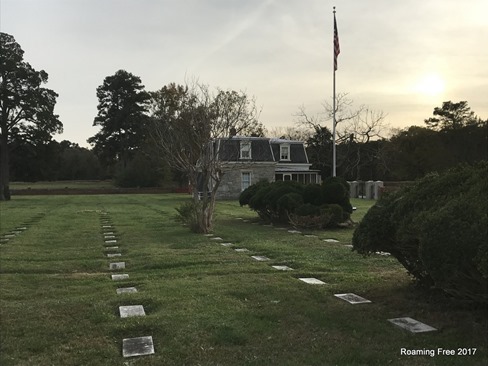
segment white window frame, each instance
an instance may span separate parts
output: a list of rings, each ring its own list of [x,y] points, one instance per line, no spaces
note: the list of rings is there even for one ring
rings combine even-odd
[[[243,191],[247,188],[252,185],[252,172],[250,171],[241,171],[241,192]],[[245,183],[244,178],[245,174],[246,175],[249,177],[248,182],[245,182],[249,184],[245,187],[244,184]]]
[[[252,158],[251,151],[251,141],[241,141],[240,144],[240,159],[250,160]],[[247,156],[245,156],[246,154],[247,152]]]
[[[291,154],[290,144],[280,144],[280,160],[286,161],[290,161],[291,159],[290,153]],[[282,153],[282,149],[286,149],[287,150],[287,154],[286,157],[282,157],[285,155]]]

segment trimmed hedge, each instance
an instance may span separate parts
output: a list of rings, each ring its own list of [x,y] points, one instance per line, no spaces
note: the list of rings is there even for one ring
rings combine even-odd
[[[398,259],[407,270],[420,284],[437,287],[456,297],[484,303],[488,303],[488,232],[488,198],[488,164],[486,161],[473,166],[462,165],[440,174],[430,174],[413,185],[386,196],[368,211],[353,235],[353,248],[360,253],[366,255],[379,251],[389,252]]]
[[[241,193],[239,200],[241,206],[247,205],[253,210],[257,212],[261,219],[270,222],[289,224],[299,227],[316,228],[322,228],[335,226],[349,219],[352,212],[352,207],[349,201],[348,185],[345,180],[338,178],[333,178],[320,185],[315,184],[305,185],[294,181],[260,182],[249,187]]]

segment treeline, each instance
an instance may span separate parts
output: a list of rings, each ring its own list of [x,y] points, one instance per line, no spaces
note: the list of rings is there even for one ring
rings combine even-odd
[[[434,171],[441,172],[460,163],[466,163],[470,164],[487,159],[488,143],[487,145],[488,125],[486,121],[478,124],[466,126],[453,130],[446,130],[436,131],[428,128],[417,126],[412,126],[395,134],[391,138],[360,144],[338,144],[338,175],[342,176],[349,180],[366,180],[401,181],[414,180]],[[328,173],[326,168],[324,174]]]
[[[413,180],[420,178],[433,171],[440,172],[461,163],[471,164],[488,159],[488,120],[483,120],[476,116],[465,101],[455,103],[449,101],[443,103],[442,107],[435,107],[432,117],[424,120],[426,127],[414,126],[398,131],[389,138],[359,142],[352,132],[350,138],[342,140],[337,146],[337,175],[350,180],[371,180],[398,181]],[[320,169],[323,178],[330,176],[332,165],[332,135],[328,129],[322,127],[315,129],[315,133],[307,139],[307,151],[313,169]]]
[[[414,126],[399,131],[389,138],[359,143],[353,140],[343,142],[337,145],[337,174],[348,180],[372,180],[395,181],[414,180],[434,171],[441,172],[460,163],[472,164],[478,161],[488,160],[488,122],[475,118],[456,126],[447,124],[441,128]],[[156,157],[149,141],[144,143],[124,160],[117,161],[114,157],[110,164],[103,163],[103,156],[96,154],[96,149],[88,149],[68,141],[40,141],[36,143],[19,139],[11,141],[11,176],[13,181],[89,180],[106,179],[113,179],[116,185],[123,187],[150,187],[172,182],[179,186],[186,184],[186,179],[179,173],[171,169],[160,157]],[[313,169],[320,169],[323,180],[331,175],[332,159],[332,136],[328,128],[320,128],[306,140],[309,159]],[[463,101],[462,106],[467,107],[467,103]]]

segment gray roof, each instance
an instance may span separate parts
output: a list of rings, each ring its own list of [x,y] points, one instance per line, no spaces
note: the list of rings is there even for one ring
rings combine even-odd
[[[274,158],[271,151],[269,143],[269,139],[260,138],[260,139],[255,138],[249,139],[241,139],[234,138],[230,139],[220,139],[220,147],[219,156],[221,160],[226,161],[244,161],[248,159],[240,159],[240,141],[249,141],[251,144],[251,157],[250,161],[257,162],[274,162]]]
[[[272,150],[274,155],[277,162],[280,162],[280,164],[294,164],[301,163],[305,164],[308,163],[307,155],[306,154],[304,144],[301,142],[283,140],[279,140],[279,143],[271,143]],[[285,143],[290,144],[290,155],[291,161],[286,161],[280,160],[280,144]]]
[[[220,145],[219,155],[221,160],[226,161],[245,161],[248,159],[240,159],[240,145],[241,141],[247,141],[251,143],[251,157],[250,161],[255,162],[278,162],[281,164],[307,164],[308,160],[303,142],[283,139],[274,139],[259,137],[247,137],[235,136],[231,138],[223,138],[219,139]],[[290,161],[286,161],[280,160],[280,144],[289,144],[290,148]]]

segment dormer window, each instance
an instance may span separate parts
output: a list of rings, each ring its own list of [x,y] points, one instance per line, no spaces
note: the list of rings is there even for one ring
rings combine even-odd
[[[249,141],[241,141],[240,144],[240,159],[251,159],[251,142]]]
[[[289,161],[290,159],[290,145],[288,144],[281,144],[280,147],[280,160],[284,160]]]

